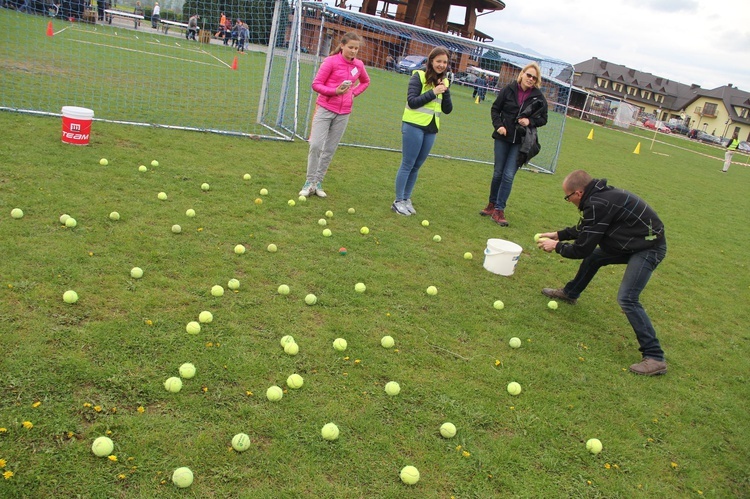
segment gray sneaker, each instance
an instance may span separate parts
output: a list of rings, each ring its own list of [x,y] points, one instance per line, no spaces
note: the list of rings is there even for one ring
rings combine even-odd
[[[314,188],[314,193],[319,197],[324,198],[328,196],[322,188],[322,186],[321,182],[318,182]]]
[[[411,214],[408,209],[406,205],[406,201],[402,200],[403,201],[394,201],[391,207],[392,211],[404,216],[410,216]]]
[[[630,366],[629,370],[636,374],[648,376],[666,374],[667,370],[667,365],[665,361],[661,361],[651,358],[644,358],[641,362]]]
[[[309,197],[311,194],[315,193],[316,189],[315,185],[308,181],[307,180],[303,186],[303,187],[299,193],[299,196]]]
[[[412,203],[411,199],[406,199],[405,202],[406,209],[408,210],[410,214],[416,214],[416,211],[413,206]]]

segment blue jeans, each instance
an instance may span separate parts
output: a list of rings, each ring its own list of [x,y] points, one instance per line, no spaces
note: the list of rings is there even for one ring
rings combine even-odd
[[[420,168],[427,158],[435,141],[436,137],[436,133],[427,133],[423,130],[415,126],[402,122],[402,161],[396,176],[395,187],[395,193],[396,201],[410,199],[414,187],[417,179]]]
[[[644,358],[652,358],[660,361],[664,360],[664,353],[657,338],[656,333],[648,315],[639,300],[640,295],[647,284],[653,272],[666,255],[667,248],[666,241],[663,241],[652,248],[628,255],[620,255],[608,254],[598,247],[587,257],[582,261],[575,277],[565,285],[564,292],[571,298],[577,299],[591,281],[601,267],[614,264],[627,264],[617,296],[618,303],[625,314],[635,333],[640,346],[639,350]]]
[[[516,163],[520,146],[520,144],[513,144],[504,140],[494,139],[494,171],[491,183],[489,202],[494,203],[495,209],[504,210],[511,191],[515,175],[518,169]]]

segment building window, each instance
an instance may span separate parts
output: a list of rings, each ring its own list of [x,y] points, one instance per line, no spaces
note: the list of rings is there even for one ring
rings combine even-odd
[[[711,116],[716,117],[717,105],[716,103],[706,103],[703,108],[703,114],[706,116]]]

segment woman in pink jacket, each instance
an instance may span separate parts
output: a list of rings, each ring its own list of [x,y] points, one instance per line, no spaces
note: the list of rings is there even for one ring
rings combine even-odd
[[[370,79],[361,60],[356,59],[362,39],[359,35],[353,32],[349,32],[343,35],[339,45],[330,56],[324,60],[312,83],[312,89],[319,94],[309,139],[309,151],[306,181],[299,195],[307,197],[313,194],[323,198],[327,196],[322,187],[322,183],[334,154],[345,131],[351,111],[354,97],[365,91],[369,85]]]

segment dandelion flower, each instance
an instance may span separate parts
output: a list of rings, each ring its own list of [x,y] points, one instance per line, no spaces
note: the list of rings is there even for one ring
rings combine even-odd
[[[32,429],[34,425],[33,424],[32,422],[28,421],[24,421],[22,424],[24,428],[28,429]]]
[[[102,407],[98,405],[93,407],[96,412],[100,412],[102,411]]]
[[[0,459],[0,469],[5,467],[7,463],[5,459]]]
[[[117,462],[118,461],[117,456],[113,454],[108,456],[108,459],[113,462]]]
[[[32,404],[33,409],[34,408],[40,407],[41,403],[40,401],[37,401]]]
[[[139,406],[137,409],[137,412],[142,414],[143,412],[144,414],[145,410],[143,406]]]
[[[14,472],[10,471],[5,471],[3,474],[4,479],[7,480],[14,476]]]

